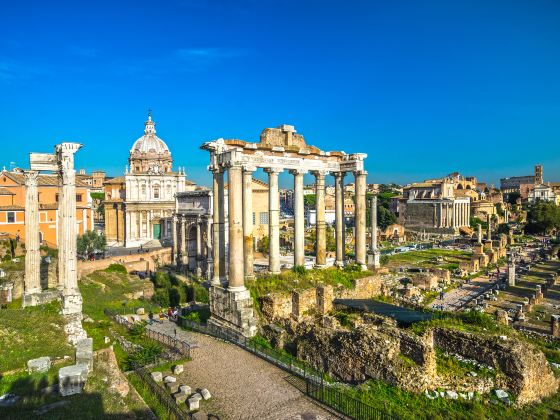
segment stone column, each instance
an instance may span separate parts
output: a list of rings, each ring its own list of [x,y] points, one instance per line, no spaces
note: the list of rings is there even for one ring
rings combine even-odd
[[[554,337],[560,337],[560,315],[556,314],[552,314],[554,315],[551,315],[551,335]]]
[[[243,235],[242,216],[242,166],[233,165],[228,168],[228,207],[229,229],[229,270],[228,277],[229,283],[228,290],[233,292],[245,290],[244,281]]]
[[[438,227],[440,228],[444,227],[443,222],[443,204],[441,201],[439,204],[439,214]]]
[[[315,266],[321,268],[326,266],[326,232],[325,209],[325,179],[326,171],[314,171],[312,172],[316,179],[315,185],[316,195],[316,257]]]
[[[187,237],[188,229],[187,218],[183,215],[181,219],[180,230],[181,228],[181,265],[185,272],[188,271],[189,260],[188,247]]]
[[[477,236],[477,240],[478,244],[482,244],[482,227],[480,223],[477,226],[478,231]]]
[[[336,246],[336,260],[335,264],[340,267],[344,266],[345,258],[345,225],[344,202],[344,180],[345,172],[334,172],[335,184],[335,224]]]
[[[172,251],[172,258],[174,265],[178,265],[179,245],[177,234],[177,230],[178,226],[177,225],[178,217],[175,213],[172,217],[172,240],[173,244]]]
[[[279,201],[278,174],[283,171],[275,168],[268,168],[264,170],[269,174],[269,257],[269,271],[274,274],[280,273],[280,261],[279,238]]]
[[[377,235],[378,231],[377,226],[377,195],[373,195],[371,202],[371,244],[370,257],[368,263],[375,268],[380,268],[380,255],[378,250]]]
[[[220,185],[223,185],[223,172],[218,169],[213,169],[213,185],[212,208],[212,250],[213,270],[211,284],[220,286],[220,253],[221,249],[220,242],[220,213],[223,213],[223,201],[221,201],[220,196],[223,200],[223,195],[220,194]]]
[[[514,256],[512,255],[509,260],[508,267],[508,285],[511,286],[515,286],[516,284],[516,276],[515,269],[516,269]]]
[[[25,214],[25,244],[26,250],[23,306],[31,306],[36,304],[30,296],[41,292],[40,275],[40,245],[39,216],[38,207],[39,207],[37,182],[38,178],[38,171],[28,171],[24,172],[26,191]]]
[[[202,239],[201,220],[200,216],[198,216],[196,222],[196,236],[197,234],[196,243],[196,274],[199,278],[202,274],[202,270],[201,263],[203,257],[202,254]]]
[[[254,276],[253,268],[254,264],[253,247],[254,242],[253,233],[253,222],[252,189],[252,185],[253,173],[256,169],[256,167],[247,166],[243,168],[243,229],[244,251],[244,260],[245,278],[253,278]]]
[[[130,233],[131,227],[130,218],[130,214],[128,210],[124,210],[125,224],[124,244],[125,248],[128,244],[130,240]]]
[[[216,208],[218,212],[219,248],[219,253],[218,251],[219,259],[219,275],[221,281],[226,282],[227,273],[226,254],[226,218],[225,213],[226,207],[225,194],[224,173],[223,170],[218,173],[217,181],[218,189],[218,204]]]
[[[487,220],[488,227],[487,232],[487,240],[490,241],[491,241],[492,237],[492,226],[491,215],[489,214],[488,213]]]
[[[354,171],[355,179],[355,253],[356,263],[366,269],[366,181],[367,171]]]
[[[62,194],[64,199],[59,205],[63,210],[64,219],[62,221],[63,231],[59,247],[59,252],[61,251],[62,259],[59,258],[59,266],[62,265],[60,272],[62,275],[62,281],[64,286],[63,293],[63,314],[72,314],[81,313],[82,299],[78,287],[77,279],[76,230],[76,191],[75,186],[76,172],[74,168],[74,154],[83,146],[77,143],[62,143],[56,146],[56,152],[58,156],[59,170],[59,178],[62,184]]]
[[[304,266],[305,262],[304,245],[305,238],[304,215],[304,205],[303,184],[305,171],[301,170],[293,170],[289,172],[294,176],[294,266]]]

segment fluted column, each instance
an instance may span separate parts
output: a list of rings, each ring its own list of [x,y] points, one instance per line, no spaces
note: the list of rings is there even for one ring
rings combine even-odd
[[[366,267],[366,181],[367,171],[354,171],[355,179],[355,251],[356,263],[360,265],[364,268]]]
[[[26,248],[25,265],[24,294],[29,295],[41,292],[40,277],[40,243],[38,203],[38,189],[37,185],[38,175],[38,171],[27,171],[24,173],[25,179],[26,191],[25,214],[25,244]]]
[[[255,167],[247,166],[243,168],[243,229],[244,251],[244,263],[245,277],[250,278],[254,277],[253,267],[254,263],[253,246],[254,241],[253,238],[253,217],[252,194],[252,181],[253,173],[256,169]]]
[[[213,285],[220,285],[220,279],[221,245],[220,227],[224,220],[220,218],[220,214],[223,214],[223,208],[224,204],[223,200],[223,196],[220,192],[221,185],[223,188],[223,172],[218,169],[213,169],[213,179],[212,222],[212,238],[213,242],[212,247],[213,273],[211,284]]]
[[[278,174],[283,171],[275,168],[269,168],[265,169],[269,176],[269,258],[269,271],[275,274],[280,272],[280,260],[279,237],[279,199]]]
[[[59,178],[62,184],[61,188],[63,200],[58,206],[63,208],[63,217],[62,224],[63,230],[59,248],[62,252],[63,259],[59,259],[59,265],[63,265],[61,271],[65,295],[74,295],[79,294],[77,281],[76,230],[76,191],[75,186],[76,172],[74,168],[74,153],[82,147],[79,143],[63,143],[56,146],[60,170],[59,171]]]
[[[176,266],[178,262],[179,246],[177,235],[177,225],[178,217],[175,213],[172,217],[172,243],[173,241],[172,254],[173,262]]]
[[[315,185],[316,199],[316,260],[315,265],[318,267],[326,267],[326,232],[325,209],[325,179],[326,171],[314,171],[312,172],[316,179]]]
[[[344,202],[344,180],[345,172],[334,172],[335,184],[335,224],[336,246],[336,260],[335,264],[340,267],[344,265],[345,257],[345,225]]]
[[[240,291],[245,290],[244,281],[243,235],[242,216],[242,166],[229,166],[228,173],[228,207],[229,229],[229,271],[228,276],[229,284],[228,289],[231,291]]]
[[[219,275],[221,281],[225,282],[227,277],[226,250],[226,218],[225,214],[226,206],[225,193],[224,174],[223,169],[219,174],[217,181],[218,181],[218,200],[219,202],[217,207],[219,224],[218,223],[219,237]]]
[[[294,266],[304,266],[305,262],[304,244],[305,238],[304,215],[304,205],[303,184],[305,171],[301,170],[293,170],[289,172],[294,176]]]
[[[198,216],[196,222],[196,236],[197,234],[196,243],[196,275],[200,277],[202,275],[202,271],[201,262],[203,257],[202,254],[202,239],[201,220],[200,216]]]
[[[188,231],[187,218],[183,215],[181,218],[180,228],[181,238],[181,265],[184,270],[188,271],[189,260],[188,249],[187,235]]]

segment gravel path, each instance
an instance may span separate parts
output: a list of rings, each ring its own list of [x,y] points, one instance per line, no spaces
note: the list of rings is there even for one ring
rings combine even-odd
[[[178,376],[179,380],[194,389],[207,388],[214,398],[202,404],[200,414],[206,415],[213,414],[222,419],[303,419],[308,420],[337,418],[314,403],[286,380],[290,375],[269,363],[234,345],[209,336],[180,329],[170,322],[166,321],[161,324],[154,324],[148,328],[174,334],[176,328],[178,337],[194,344],[193,360],[185,364],[185,371]]]

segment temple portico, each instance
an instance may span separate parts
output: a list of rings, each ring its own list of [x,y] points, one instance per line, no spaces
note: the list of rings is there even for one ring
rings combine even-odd
[[[304,266],[304,217],[303,180],[304,174],[309,173],[315,176],[317,220],[315,254],[317,267],[326,267],[325,178],[329,173],[335,178],[336,198],[336,232],[337,266],[345,263],[344,211],[343,177],[348,171],[354,174],[356,186],[355,202],[356,212],[355,249],[356,261],[362,268],[366,268],[366,175],[364,164],[365,154],[347,154],[343,152],[324,152],[312,146],[306,145],[303,136],[295,134],[293,126],[284,125],[274,129],[265,129],[261,135],[261,141],[257,143],[221,139],[205,143],[201,148],[210,152],[210,170],[214,173],[213,196],[216,204],[213,215],[213,271],[210,298],[211,316],[210,323],[216,327],[232,329],[245,336],[250,336],[257,332],[252,312],[252,301],[243,281],[253,275],[253,257],[251,181],[253,172],[259,168],[268,174],[269,272],[275,274],[281,271],[280,261],[279,198],[278,175],[287,170],[294,178],[294,266]],[[227,279],[222,273],[226,272],[225,253],[222,245],[226,240],[221,234],[224,223],[225,203],[223,197],[224,174],[228,177],[228,234],[229,256],[227,264]]]

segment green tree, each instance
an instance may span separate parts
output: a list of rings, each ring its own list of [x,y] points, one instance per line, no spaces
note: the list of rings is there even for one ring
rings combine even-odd
[[[510,204],[515,205],[517,201],[520,197],[520,193],[518,192],[512,192],[507,194],[507,202]]]
[[[104,234],[93,231],[87,231],[82,235],[78,236],[77,241],[77,252],[82,255],[87,255],[93,252],[102,252],[106,250],[107,246],[106,238]]]
[[[545,202],[541,201],[529,206],[527,217],[527,224],[525,227],[525,233],[540,233],[547,234],[560,228],[560,207],[552,202]]]
[[[308,194],[304,195],[304,203],[305,207],[311,208],[315,208],[316,206],[316,194]]]

